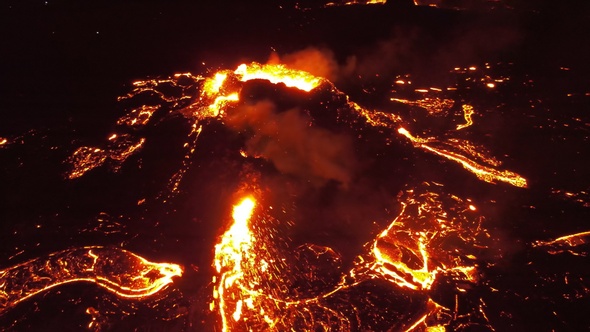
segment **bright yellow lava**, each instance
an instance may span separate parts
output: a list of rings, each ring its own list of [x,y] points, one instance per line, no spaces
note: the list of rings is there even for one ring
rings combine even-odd
[[[224,72],[218,72],[212,77],[214,78],[209,79],[204,83],[203,90],[209,94],[213,95],[219,93],[219,92],[225,81],[227,79],[228,73]]]
[[[285,84],[286,86],[309,92],[321,84],[324,79],[313,75],[307,72],[288,68],[281,64],[261,64],[254,62],[248,65],[242,64],[233,72],[238,76],[240,80],[244,82],[256,79],[260,79],[267,80],[274,84],[281,83]]]
[[[247,230],[247,224],[251,217],[255,206],[255,202],[253,198],[247,197],[242,200],[242,202],[235,206],[233,210],[232,217],[236,223],[233,225],[239,225],[240,227],[244,227],[244,230]]]
[[[248,253],[254,240],[254,237],[249,228],[248,224],[252,216],[256,203],[253,197],[244,197],[239,204],[234,206],[232,215],[234,222],[232,225],[223,235],[220,242],[215,247],[215,254],[214,263],[216,271],[220,274],[220,282],[215,286],[214,293],[214,298],[217,302],[222,322],[222,331],[228,331],[230,324],[230,317],[235,321],[239,320],[241,315],[242,303],[242,299],[236,299],[236,295],[229,290],[237,283],[238,288],[243,277],[242,264],[242,260]],[[235,309],[233,313],[227,312],[230,300],[235,305]]]
[[[235,265],[237,269],[241,262],[242,256],[242,252],[247,250],[250,244],[253,240],[253,237],[248,227],[248,223],[255,207],[255,200],[251,197],[245,197],[239,204],[234,207],[232,215],[234,222],[228,231],[223,235],[221,243],[215,246],[215,265],[217,272],[221,272],[223,266]]]

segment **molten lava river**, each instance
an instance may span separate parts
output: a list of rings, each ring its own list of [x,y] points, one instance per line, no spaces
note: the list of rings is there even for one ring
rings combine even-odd
[[[560,157],[558,151],[588,141],[588,119],[548,112],[555,100],[545,100],[527,75],[513,74],[509,63],[492,63],[448,69],[443,85],[431,86],[408,74],[389,77],[386,92],[345,87],[294,62],[275,58],[267,63],[247,62],[231,68],[137,80],[117,101],[123,110],[100,141],[72,140],[59,165],[65,170],[54,184],[73,197],[88,191],[87,198],[75,197],[76,206],[10,230],[11,244],[21,237],[29,240],[8,249],[0,267],[0,313],[2,330],[40,329],[38,321],[54,322],[65,310],[80,330],[253,331],[495,331],[531,329],[573,330],[588,327],[589,320],[577,311],[590,306],[590,225],[580,223],[590,207],[588,183],[554,180],[552,174],[569,171],[552,160],[550,172],[536,172],[533,164]],[[53,150],[50,134],[32,132],[0,138],[0,154],[16,158],[34,143],[39,150]],[[86,225],[71,233],[62,220],[76,220],[84,208],[93,212]],[[588,103],[588,93],[567,96],[574,103]],[[51,245],[41,244],[48,237],[63,239]],[[13,162],[4,169],[22,167]],[[51,197],[31,197],[52,202]]]

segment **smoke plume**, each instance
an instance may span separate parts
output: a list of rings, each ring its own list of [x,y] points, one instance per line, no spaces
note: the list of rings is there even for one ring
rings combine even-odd
[[[352,180],[357,166],[352,147],[352,140],[346,135],[331,132],[326,129],[315,126],[312,122],[311,117],[297,108],[282,111],[278,110],[274,103],[264,99],[253,104],[240,105],[228,118],[227,124],[235,130],[248,136],[246,143],[246,153],[251,156],[260,157],[270,161],[280,173],[298,177],[316,186],[321,186],[331,180],[339,182],[346,188]]]
[[[518,18],[508,16],[499,21],[483,16],[481,20],[471,21],[464,19],[456,19],[455,25],[442,29],[439,21],[417,26],[408,26],[401,24],[392,28],[390,32],[379,39],[366,43],[360,42],[358,46],[346,52],[335,53],[327,47],[310,47],[288,54],[271,53],[268,63],[281,63],[291,68],[306,71],[342,85],[357,79],[371,79],[409,73],[429,78],[437,74],[446,74],[452,67],[478,64],[483,58],[488,62],[496,61],[522,42],[523,36]]]
[[[276,64],[280,63],[285,65],[290,68],[306,71],[316,76],[323,77],[333,82],[346,77],[352,74],[356,66],[356,57],[348,57],[344,65],[340,65],[336,59],[334,54],[331,50],[323,48],[307,47],[305,49],[281,56],[276,53],[271,54],[268,61],[269,64]]]

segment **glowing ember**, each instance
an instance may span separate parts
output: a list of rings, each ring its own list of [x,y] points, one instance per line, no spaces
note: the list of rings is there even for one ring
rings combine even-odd
[[[574,192],[556,189],[554,189],[551,191],[553,195],[554,194],[561,196],[564,199],[571,200],[585,207],[590,207],[590,195],[588,191],[586,191],[582,190],[578,192]]]

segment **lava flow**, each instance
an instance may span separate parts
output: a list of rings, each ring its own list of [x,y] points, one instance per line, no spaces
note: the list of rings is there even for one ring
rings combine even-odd
[[[499,170],[481,165],[470,159],[458,153],[440,148],[436,148],[429,145],[429,140],[419,138],[412,136],[405,128],[401,127],[398,130],[399,133],[406,137],[415,144],[415,146],[420,147],[435,154],[442,156],[448,159],[459,163],[467,170],[473,173],[480,179],[487,182],[492,183],[499,181],[511,184],[513,186],[525,188],[527,187],[527,182],[525,178],[511,171],[505,170]]]
[[[430,191],[417,192],[409,190],[400,199],[401,211],[388,227],[366,246],[367,252],[359,254],[350,271],[342,274],[331,283],[317,270],[339,266],[341,257],[330,248],[308,243],[294,250],[283,244],[280,250],[276,245],[287,241],[284,234],[273,234],[271,230],[275,222],[253,196],[247,196],[234,206],[232,223],[216,245],[214,265],[216,271],[211,309],[219,314],[222,330],[268,330],[279,331],[291,328],[311,330],[353,330],[372,326],[376,329],[391,328],[410,330],[420,327],[435,330],[450,326],[449,315],[460,315],[458,309],[438,304],[431,296],[431,287],[440,278],[450,280],[459,293],[465,293],[478,282],[475,254],[486,246],[487,232],[481,226],[482,218],[478,217],[474,206],[452,195],[443,195]],[[404,313],[393,317],[382,317],[379,322],[366,320],[366,312],[377,309],[364,307],[356,302],[368,296],[368,287],[380,287],[385,297],[390,291],[404,296],[392,300],[395,306],[410,301],[415,303]],[[304,265],[311,273],[297,270],[306,254],[317,259],[306,259]],[[485,319],[485,312],[481,309],[467,314]],[[455,307],[463,300],[455,298]]]
[[[159,292],[173,282],[172,278],[181,276],[183,272],[182,268],[178,265],[170,263],[155,263],[126,250],[101,247],[85,247],[57,252],[45,257],[34,259],[0,271],[0,313],[13,307],[19,303],[40,293],[63,284],[77,282],[91,282],[122,298],[142,298],[151,296]]]
[[[245,330],[267,330],[280,331],[288,329],[317,329],[326,331],[335,328],[349,330],[350,326],[347,318],[328,306],[323,301],[344,286],[334,284],[332,289],[321,295],[312,297],[294,292],[294,279],[298,278],[301,271],[294,270],[293,257],[288,255],[284,246],[281,250],[281,235],[273,232],[273,226],[277,226],[277,221],[264,212],[265,208],[252,196],[246,196],[233,209],[233,222],[215,247],[215,255],[214,266],[217,273],[214,277],[213,301],[209,308],[219,314],[222,331]],[[321,246],[310,246],[318,255],[322,254]],[[334,253],[328,247],[324,253]]]
[[[251,218],[255,204],[254,198],[246,197],[239,204],[234,207],[233,216],[234,223],[222,237],[221,242],[215,246],[215,266],[217,273],[221,275],[214,292],[214,297],[218,302],[219,311],[222,321],[223,330],[227,332],[230,316],[235,321],[239,321],[241,314],[241,308],[245,299],[240,298],[236,299],[236,294],[231,294],[231,288],[234,287],[242,288],[242,280],[244,276],[243,266],[253,262],[246,262],[242,265],[242,259],[251,260],[255,260],[250,251],[254,239],[248,224]],[[234,312],[228,312],[229,301],[233,302]]]

